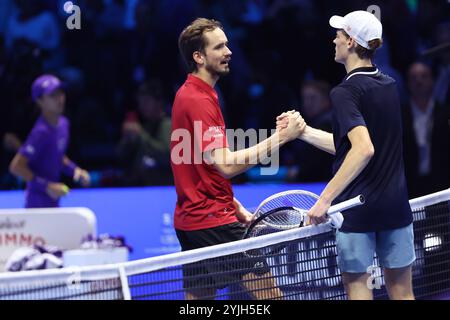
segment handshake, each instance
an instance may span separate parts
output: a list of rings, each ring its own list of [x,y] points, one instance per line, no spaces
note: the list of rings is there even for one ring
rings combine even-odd
[[[281,142],[288,142],[300,137],[305,130],[306,124],[300,113],[294,110],[290,110],[292,111],[285,112],[280,115],[276,118],[276,130],[279,134]]]

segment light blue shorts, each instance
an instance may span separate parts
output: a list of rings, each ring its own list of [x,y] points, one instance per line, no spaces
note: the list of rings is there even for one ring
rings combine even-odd
[[[368,267],[374,265],[374,254],[375,252],[382,267],[387,268],[401,268],[412,264],[415,260],[414,240],[413,223],[405,227],[391,230],[375,232],[363,233],[341,232],[337,231],[336,236],[338,259],[338,264],[341,272],[356,273],[364,273],[368,272]]]

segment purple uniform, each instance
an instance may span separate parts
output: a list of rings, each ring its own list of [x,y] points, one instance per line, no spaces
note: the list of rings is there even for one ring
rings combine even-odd
[[[19,153],[28,159],[28,165],[36,178],[48,180],[50,182],[58,182],[63,168],[63,159],[68,145],[69,137],[69,123],[66,117],[61,116],[56,127],[51,125],[40,115],[26,141],[19,150]],[[40,185],[33,180],[27,184],[25,208],[52,207],[58,207],[59,201],[51,198]]]

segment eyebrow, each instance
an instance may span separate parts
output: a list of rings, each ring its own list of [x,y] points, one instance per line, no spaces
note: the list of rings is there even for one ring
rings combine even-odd
[[[222,42],[213,47],[213,49],[218,49],[224,46],[228,46],[228,41],[224,42]]]

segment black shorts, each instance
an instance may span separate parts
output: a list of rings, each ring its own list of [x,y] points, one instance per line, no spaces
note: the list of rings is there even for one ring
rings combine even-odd
[[[264,258],[251,258],[242,253],[238,253],[231,255],[205,260],[194,263],[183,265],[183,286],[185,289],[194,288],[211,288],[220,289],[235,283],[239,283],[243,275],[251,272],[260,275],[267,273],[269,268]],[[246,229],[242,224],[236,222],[212,228],[199,230],[189,231],[175,230],[183,251],[206,247],[243,239]]]

